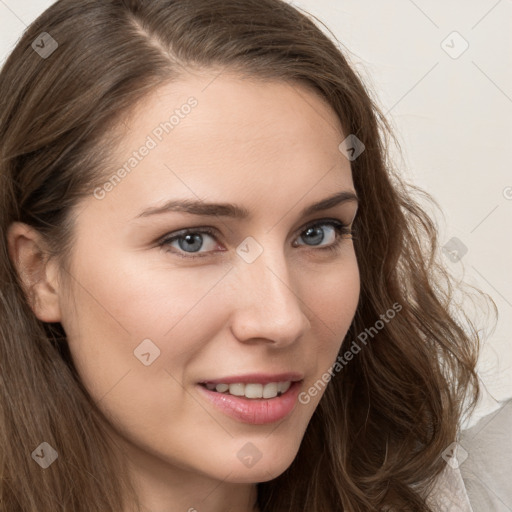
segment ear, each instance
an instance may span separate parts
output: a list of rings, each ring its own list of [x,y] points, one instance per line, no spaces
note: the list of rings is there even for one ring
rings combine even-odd
[[[60,322],[61,316],[59,301],[59,292],[57,267],[55,263],[47,261],[48,256],[41,235],[33,228],[21,222],[14,222],[8,227],[7,237],[9,256],[18,273],[31,308],[38,319],[45,322]]]

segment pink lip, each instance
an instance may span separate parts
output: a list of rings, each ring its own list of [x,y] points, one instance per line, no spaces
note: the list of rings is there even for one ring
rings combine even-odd
[[[293,382],[303,380],[303,375],[295,372],[289,372],[287,373],[273,374],[255,373],[237,376],[229,376],[216,379],[202,381],[200,384],[218,384],[223,383],[227,384],[240,383],[257,383],[266,384],[272,382],[285,382],[289,381]]]
[[[292,383],[289,389],[283,395],[269,399],[250,399],[212,391],[201,385],[197,385],[201,393],[214,405],[225,414],[235,419],[243,422],[257,425],[273,423],[281,420],[290,414],[295,407],[301,386],[301,382],[295,382]],[[249,380],[249,382],[258,382],[258,380]],[[233,382],[242,382],[239,380],[233,380]],[[289,379],[277,380],[282,382]],[[274,379],[269,382],[276,382]],[[228,383],[225,380],[220,382]]]

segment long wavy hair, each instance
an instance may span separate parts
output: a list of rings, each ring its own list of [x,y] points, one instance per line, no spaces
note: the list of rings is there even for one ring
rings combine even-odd
[[[9,257],[6,232],[12,222],[21,221],[37,229],[48,247],[48,255],[65,265],[73,245],[75,205],[109,177],[117,123],[156,87],[179,79],[187,68],[230,70],[246,76],[306,86],[320,93],[339,117],[346,135],[354,133],[366,148],[352,163],[354,185],[361,202],[354,226],[354,245],[362,278],[359,306],[340,353],[396,302],[402,309],[375,334],[357,356],[331,379],[305,433],[298,453],[291,466],[274,480],[258,484],[258,504],[262,512],[322,512],[388,509],[430,511],[426,496],[445,465],[441,452],[457,438],[462,415],[473,408],[480,392],[475,368],[479,344],[478,331],[467,317],[462,323],[453,310],[454,279],[441,262],[436,222],[419,200],[435,200],[400,177],[389,157],[390,139],[396,141],[388,122],[339,47],[309,15],[280,0],[58,0],[27,28],[0,72],[0,366],[0,509],[10,512],[119,512],[138,500],[122,459],[111,447],[107,420],[82,384],[75,369],[61,324],[41,322],[35,317],[20,275]],[[43,440],[59,451],[59,461],[43,472],[29,456]],[[52,54],[42,57],[32,45],[46,31],[59,45]]]

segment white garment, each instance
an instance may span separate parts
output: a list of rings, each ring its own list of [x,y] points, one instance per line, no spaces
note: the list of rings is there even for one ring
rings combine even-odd
[[[438,484],[431,494],[433,509],[437,511],[471,512],[512,512],[512,400],[509,400],[493,413],[482,418],[471,428],[462,430],[457,449],[456,459],[448,459],[456,469],[447,464],[445,471],[438,480]]]
[[[438,479],[437,485],[429,496],[428,502],[433,510],[441,512],[473,512],[465,486],[459,469],[451,466],[447,464],[445,469]]]
[[[465,459],[460,466],[460,471],[474,512],[512,512],[512,400],[507,401],[501,404],[498,410],[484,417],[474,426],[461,432],[460,443],[464,450]]]

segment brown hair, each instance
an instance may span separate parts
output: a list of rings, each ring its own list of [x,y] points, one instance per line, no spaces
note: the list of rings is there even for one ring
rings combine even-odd
[[[400,312],[380,329],[354,359],[332,378],[311,420],[296,458],[288,469],[271,482],[258,483],[258,502],[261,512],[306,510],[310,512],[365,511],[387,506],[404,510],[428,511],[424,497],[445,464],[440,453],[455,440],[464,405],[473,406],[479,390],[475,367],[478,350],[478,333],[467,317],[468,333],[450,312],[453,279],[438,260],[437,225],[412,195],[420,190],[401,180],[387,157],[391,128],[336,44],[306,15],[280,0],[59,0],[31,24],[7,60],[0,75],[0,222],[2,231],[0,265],[0,407],[0,508],[10,511],[121,512],[129,499],[138,502],[122,462],[110,447],[106,420],[79,380],[67,347],[65,333],[60,323],[39,322],[30,307],[22,281],[8,255],[6,232],[11,223],[18,220],[37,228],[47,245],[49,257],[59,258],[63,269],[73,244],[74,206],[104,180],[111,165],[108,152],[115,146],[115,124],[155,87],[178,79],[184,68],[225,69],[252,77],[306,85],[321,94],[339,117],[346,135],[354,133],[366,148],[351,164],[360,206],[354,225],[354,243],[361,275],[361,293],[358,308],[342,349],[379,319],[394,303],[401,306]],[[59,462],[42,472],[29,456],[43,440],[58,448]],[[44,31],[57,41],[58,49],[44,59],[30,46]]]

